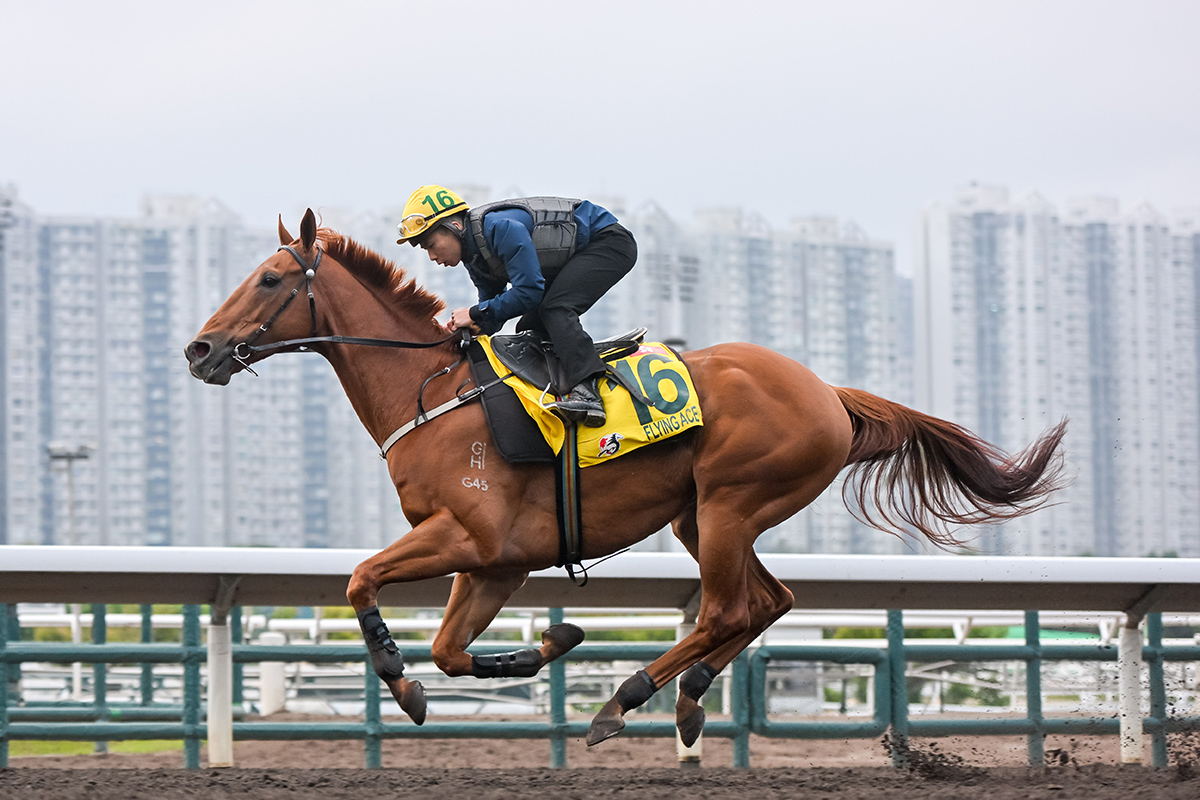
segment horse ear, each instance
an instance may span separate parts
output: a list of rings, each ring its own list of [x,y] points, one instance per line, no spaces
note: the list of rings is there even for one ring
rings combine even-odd
[[[315,242],[316,236],[316,219],[313,211],[309,208],[302,219],[300,233],[301,243],[305,251],[312,248]]]
[[[278,224],[278,233],[281,245],[290,245],[295,239],[287,230],[282,221],[282,217],[280,214]]]

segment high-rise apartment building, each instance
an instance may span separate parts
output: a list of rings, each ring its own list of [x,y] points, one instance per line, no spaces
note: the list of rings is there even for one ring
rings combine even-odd
[[[42,309],[39,303],[37,259],[37,232],[32,211],[20,201],[15,186],[0,185],[0,544],[38,543],[42,540],[40,516],[42,487],[40,476],[44,458],[39,435],[42,425],[39,385],[38,325]]]
[[[321,546],[382,546],[406,530],[382,462],[325,362],[313,355],[275,357],[224,387],[207,386],[189,377],[181,350],[229,293],[278,246],[274,233],[246,229],[236,215],[215,201],[173,196],[148,197],[140,219],[39,217],[17,200],[14,188],[0,190],[0,297],[4,311],[0,334],[0,461],[3,507],[0,543],[42,543]],[[73,460],[48,458],[50,450],[85,454]]]
[[[1013,523],[984,530],[976,544],[986,551],[1011,554],[1132,556],[1168,551],[1191,555],[1200,543],[1188,530],[1197,503],[1196,426],[1195,263],[1161,216],[1145,205],[1121,215],[1114,200],[1099,198],[1070,201],[1064,214],[1036,193],[1014,203],[1003,188],[973,185],[959,191],[953,203],[935,205],[921,214],[916,240],[914,316],[917,408],[962,424],[1010,452],[1025,447],[1044,429],[1065,416],[1071,420],[1064,446],[1073,483],[1046,508]]]
[[[44,312],[39,325],[39,345],[43,351],[40,401],[47,423],[47,446],[72,450],[90,448],[89,458],[62,464],[73,476],[51,475],[43,501],[43,541],[48,543],[129,544],[142,541],[145,519],[142,373],[144,369],[141,284],[142,230],[132,221],[85,218],[55,218],[38,224],[38,266]]]
[[[668,342],[678,347],[693,349],[708,343],[704,338],[700,304],[700,259],[691,240],[690,231],[675,221],[658,204],[649,204],[630,214],[621,213],[621,223],[633,233],[638,245],[638,258],[634,269],[605,295],[585,317],[586,328],[597,338],[619,335],[640,326],[648,327],[650,339]],[[619,207],[618,203],[606,200],[606,208]]]
[[[898,334],[899,322],[893,247],[890,243],[872,239],[858,225],[826,217],[806,217],[793,220],[789,228],[772,235],[772,258],[765,282],[751,284],[751,293],[766,309],[769,323],[764,339],[755,340],[808,366],[826,383],[863,389],[892,400],[900,401]],[[917,546],[859,523],[845,507],[842,480],[838,480],[806,510],[768,535],[767,541],[774,549],[831,553],[900,553]]]
[[[871,239],[857,226],[822,217],[797,219],[787,230],[773,230],[761,216],[737,208],[700,211],[690,226],[674,222],[659,208],[652,205],[621,219],[633,232],[640,248],[637,266],[587,316],[589,330],[598,335],[613,334],[640,324],[648,326],[652,337],[678,340],[691,350],[726,342],[742,341],[765,345],[808,366],[829,383],[859,387],[893,399],[898,395],[897,298],[892,245]],[[840,481],[800,515],[764,535],[763,548],[804,552],[899,552],[905,547],[900,540],[859,524],[843,506]]]

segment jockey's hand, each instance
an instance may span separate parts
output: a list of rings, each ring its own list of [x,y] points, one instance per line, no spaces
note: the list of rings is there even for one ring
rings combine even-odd
[[[446,327],[452,332],[465,328],[470,330],[476,334],[480,330],[470,317],[469,309],[465,307],[453,310]]]

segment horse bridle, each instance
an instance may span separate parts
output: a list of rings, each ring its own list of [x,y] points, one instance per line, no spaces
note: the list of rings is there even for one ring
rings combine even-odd
[[[411,349],[433,348],[461,336],[463,348],[471,341],[470,330],[464,329],[443,339],[431,342],[415,342],[334,335],[318,337],[314,295],[312,282],[323,256],[323,250],[318,246],[311,266],[292,246],[281,245],[276,252],[287,251],[303,270],[302,279],[277,310],[244,341],[235,346],[230,357],[253,375],[258,376],[246,361],[256,353],[298,345],[303,351],[308,344],[327,342],[331,343]],[[501,382],[512,375],[498,376],[486,384],[462,392],[470,378],[457,388],[452,399],[428,411],[423,406],[423,396],[426,388],[433,379],[450,373],[465,359],[461,358],[454,364],[446,367],[425,379],[418,393],[416,418],[393,432],[381,445],[380,456],[385,459],[389,450],[399,439],[415,428],[482,395],[484,391]],[[298,295],[302,284],[306,287],[309,303],[311,324],[309,337],[285,340],[260,346],[254,344],[269,328]]]
[[[323,257],[323,249],[316,245],[316,255],[310,265],[291,245],[281,245],[276,252],[285,251],[303,268],[302,278],[276,311],[245,340],[234,347],[231,358],[253,375],[257,376],[248,361],[254,354],[299,345],[303,350],[306,345],[325,342],[343,344],[414,349],[432,348],[451,341],[457,334],[432,342],[414,342],[335,335],[318,336],[314,293],[311,285]],[[306,288],[310,312],[310,337],[290,339],[259,346],[254,344],[267,331],[298,295],[302,285]]]

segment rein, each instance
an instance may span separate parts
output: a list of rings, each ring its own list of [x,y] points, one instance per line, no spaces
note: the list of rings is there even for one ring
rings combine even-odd
[[[314,296],[312,282],[323,257],[323,251],[318,245],[314,259],[311,265],[291,246],[283,245],[277,251],[287,251],[304,270],[302,281],[306,288],[310,312],[310,337],[290,339],[259,346],[253,345],[270,327],[300,292],[302,283],[298,283],[281,305],[248,339],[234,347],[232,358],[253,375],[258,376],[247,361],[255,354],[295,346],[302,346],[317,343],[329,343],[412,349],[425,349],[442,345],[455,338],[455,334],[434,342],[416,342],[334,335],[318,337]]]
[[[231,357],[251,374],[258,376],[247,361],[255,354],[295,346],[305,349],[305,345],[316,343],[329,343],[411,349],[424,349],[440,346],[460,335],[455,333],[443,339],[430,342],[416,342],[336,335],[318,336],[314,294],[312,288],[312,282],[323,257],[323,251],[318,245],[314,261],[310,264],[291,246],[281,245],[276,252],[287,251],[304,270],[302,278],[277,310],[246,340],[235,347]],[[511,373],[486,384],[457,395],[450,400],[428,411],[423,410],[421,401],[425,388],[432,379],[449,373],[463,361],[461,360],[431,376],[422,384],[418,399],[418,416],[391,434],[380,447],[380,457],[385,460],[388,452],[400,438],[417,427],[482,395],[485,390],[511,376]],[[302,284],[306,287],[310,312],[310,337],[290,339],[259,346],[254,345],[298,295]],[[464,346],[469,340],[469,330],[461,333]]]

